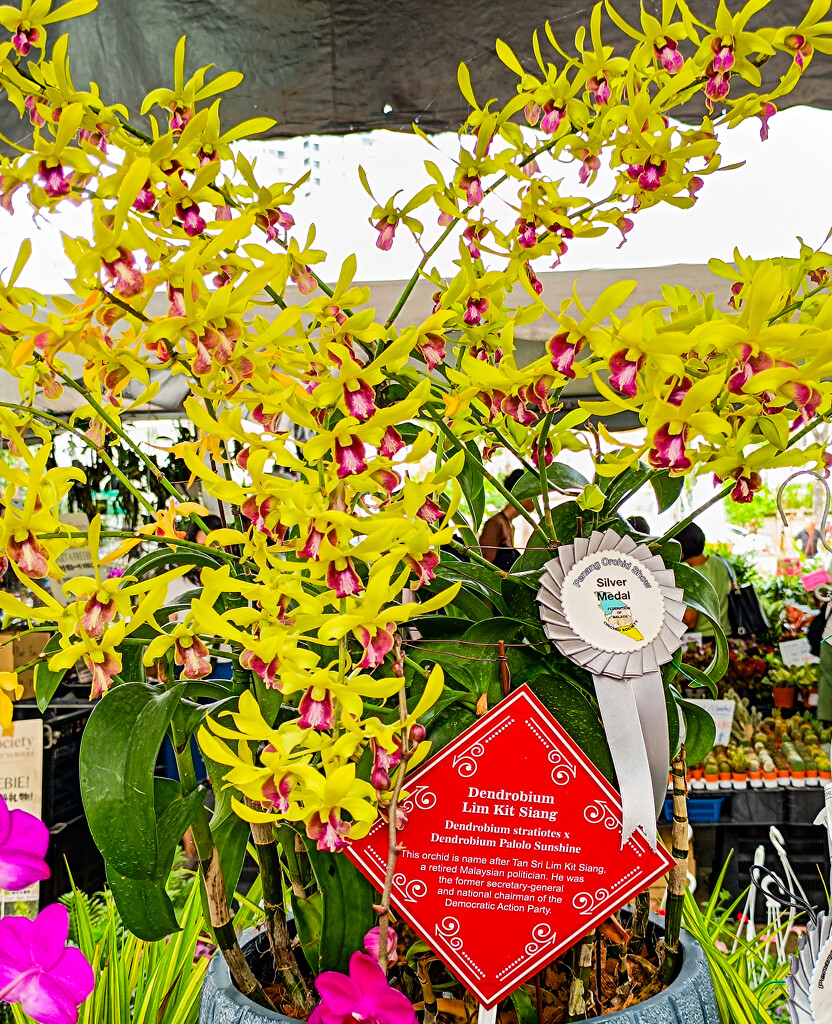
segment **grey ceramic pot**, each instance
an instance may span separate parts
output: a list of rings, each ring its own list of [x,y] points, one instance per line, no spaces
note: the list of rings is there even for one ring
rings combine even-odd
[[[682,964],[678,976],[664,991],[635,1007],[599,1018],[599,1022],[614,1024],[719,1024],[719,1016],[710,972],[703,950],[684,930],[681,934]],[[291,1022],[292,1018],[258,1007],[234,988],[226,964],[218,952],[213,957],[205,978],[200,1009],[199,1024],[261,1024],[265,1022]],[[259,967],[260,949],[256,938],[243,945],[244,953],[258,976],[263,977]],[[265,945],[265,936],[259,941]]]

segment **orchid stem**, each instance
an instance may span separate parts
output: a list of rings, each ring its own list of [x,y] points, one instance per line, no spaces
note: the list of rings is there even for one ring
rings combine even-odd
[[[408,761],[412,753],[409,748],[409,731],[406,726],[402,731],[402,755],[390,801],[387,807],[388,823],[388,854],[384,885],[381,902],[377,908],[379,916],[379,939],[378,962],[386,976],[388,968],[388,935],[390,920],[390,905],[393,881],[398,853],[397,828],[397,811],[399,798],[402,790]],[[408,715],[406,689],[404,685],[400,688],[398,695],[400,723],[404,723]]]

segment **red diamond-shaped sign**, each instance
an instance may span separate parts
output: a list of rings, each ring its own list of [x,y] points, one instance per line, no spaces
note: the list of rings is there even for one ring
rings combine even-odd
[[[527,687],[523,685],[406,781],[407,798],[402,805],[409,819],[398,835],[401,847],[393,880],[392,902],[398,912],[488,1009],[494,1005],[672,867],[673,860],[660,844],[655,854],[638,832],[621,848],[621,802],[617,793]],[[365,838],[351,844],[347,854],[380,891],[383,887],[387,857],[387,828],[380,818]]]

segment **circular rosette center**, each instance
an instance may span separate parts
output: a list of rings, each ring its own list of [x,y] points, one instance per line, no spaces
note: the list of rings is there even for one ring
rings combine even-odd
[[[586,555],[575,563],[564,578],[561,593],[563,613],[577,636],[592,648],[612,653],[633,653],[653,642],[661,632],[665,616],[665,604],[660,585],[650,570],[639,559],[614,551]]]

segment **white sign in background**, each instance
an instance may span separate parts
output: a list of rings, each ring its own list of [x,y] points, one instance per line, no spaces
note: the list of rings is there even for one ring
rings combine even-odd
[[[731,732],[735,710],[735,702],[731,700],[718,700],[701,698],[699,699],[689,699],[689,702],[698,705],[710,714],[715,723],[716,729],[715,745],[728,745],[731,736]]]
[[[10,810],[19,809],[41,818],[42,809],[43,721],[39,719],[14,721],[10,735],[0,734],[0,791]],[[12,893],[0,889],[0,918],[11,913],[34,917],[38,908],[39,886],[37,882],[27,889]]]
[[[819,658],[811,653],[808,637],[803,637],[795,640],[780,642],[779,647],[782,660],[785,665],[791,667],[817,663],[819,662]]]

